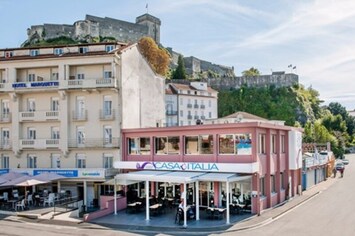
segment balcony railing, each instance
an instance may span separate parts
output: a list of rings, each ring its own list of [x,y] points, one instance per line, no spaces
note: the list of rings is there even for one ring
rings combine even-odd
[[[192,115],[188,115],[187,118],[187,119],[191,120],[192,119]]]
[[[118,138],[103,138],[99,139],[95,138],[86,138],[84,139],[79,140],[77,139],[70,139],[68,143],[68,147],[71,148],[117,148],[121,145],[119,143],[120,139]]]
[[[99,113],[100,120],[114,120],[115,118],[115,110],[113,109],[109,110],[100,110],[100,115]]]
[[[204,116],[199,117],[203,120],[205,120],[206,117]]]
[[[73,79],[75,80],[68,79],[70,80],[63,81],[63,89],[68,88],[106,88],[115,87],[117,86],[116,81],[115,79]]]
[[[0,143],[0,149],[3,150],[7,150],[12,148],[12,142],[8,140],[2,140]]]
[[[27,121],[39,121],[54,120],[58,120],[59,118],[59,111],[22,111],[24,112],[20,112],[20,122]]]
[[[86,121],[87,119],[88,114],[87,110],[83,110],[79,112],[77,111],[73,111],[73,120],[76,121]]]
[[[192,104],[187,104],[187,108],[192,108]]]
[[[195,115],[194,118],[195,119],[199,119],[199,116]]]
[[[20,142],[20,149],[40,149],[55,148],[59,148],[59,139],[21,139]]]
[[[194,104],[194,108],[199,108],[199,105],[198,104]]]
[[[0,123],[7,123],[11,122],[11,112],[7,112],[9,113],[1,113],[0,116]]]
[[[200,105],[201,110],[202,109],[205,109],[205,105],[201,104],[203,105]]]
[[[166,113],[166,115],[170,116],[174,116],[178,114],[178,111],[167,110]]]
[[[0,91],[12,91],[13,89],[11,83],[5,82],[7,83],[0,83]]]

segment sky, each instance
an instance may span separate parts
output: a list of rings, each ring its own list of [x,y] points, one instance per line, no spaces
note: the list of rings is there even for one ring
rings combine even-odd
[[[192,56],[221,65],[234,66],[235,74],[240,76],[242,71],[255,67],[263,74],[269,74],[273,71],[293,72],[299,75],[299,82],[306,87],[311,87],[319,92],[324,105],[337,101],[349,110],[355,110],[355,0],[276,0],[271,1],[259,0],[177,0],[173,1],[167,0],[62,0],[58,1],[42,0],[0,0],[0,48],[19,47],[27,38],[26,30],[32,25],[40,25],[44,23],[67,24],[72,24],[76,21],[84,19],[86,14],[102,17],[109,17],[135,23],[135,18],[147,12],[161,19],[161,44],[187,56]],[[292,68],[287,67],[292,63]]]

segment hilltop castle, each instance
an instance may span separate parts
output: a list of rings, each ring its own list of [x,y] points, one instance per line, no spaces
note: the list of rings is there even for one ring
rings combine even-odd
[[[103,18],[95,16],[86,15],[85,20],[76,21],[73,25],[59,24],[53,24],[33,25],[27,30],[28,38],[26,42],[22,45],[30,45],[43,40],[53,39],[61,37],[65,37],[70,38],[76,41],[82,41],[89,42],[96,37],[113,38],[118,41],[127,43],[136,42],[142,37],[149,36],[155,40],[159,45],[160,41],[160,27],[161,23],[160,19],[149,14],[144,14],[136,18],[136,24],[107,17]]]

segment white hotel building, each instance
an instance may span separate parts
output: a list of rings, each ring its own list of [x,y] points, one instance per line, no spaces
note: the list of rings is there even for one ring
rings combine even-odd
[[[84,205],[88,204],[100,195],[100,184],[115,173],[112,162],[120,160],[120,132],[122,128],[154,127],[165,119],[164,104],[165,79],[155,74],[140,53],[136,44],[128,45],[113,43],[71,45],[63,47],[49,47],[0,49],[0,174],[12,171],[18,171],[36,174],[42,171],[50,171],[64,175],[68,178],[58,183],[55,188],[68,190],[84,199]]]
[[[165,101],[166,105],[166,126],[178,126],[195,125],[198,120],[203,122],[208,119],[216,119],[218,116],[218,92],[207,85],[207,83],[201,82],[192,82],[188,85],[184,84],[171,83],[167,84]]]

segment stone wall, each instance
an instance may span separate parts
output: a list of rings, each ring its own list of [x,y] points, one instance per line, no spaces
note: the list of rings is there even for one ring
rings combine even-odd
[[[86,39],[100,36],[103,37],[112,37],[119,41],[128,43],[133,42],[137,42],[141,37],[148,36],[152,37],[158,44],[160,41],[160,20],[157,18],[148,14],[145,14],[136,18],[136,23],[128,22],[106,17],[104,18],[88,15],[86,15],[85,20],[79,20],[72,25],[56,24],[48,24],[31,26],[27,31],[28,39],[25,43],[34,43],[42,40],[46,40],[56,38],[63,36],[71,38],[74,40],[86,40]]]

